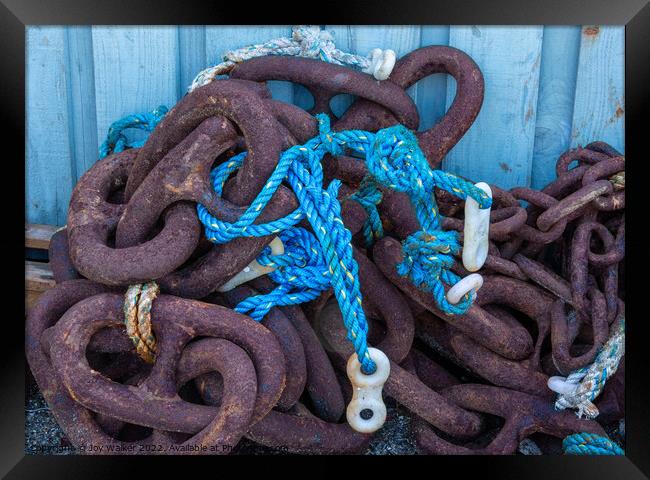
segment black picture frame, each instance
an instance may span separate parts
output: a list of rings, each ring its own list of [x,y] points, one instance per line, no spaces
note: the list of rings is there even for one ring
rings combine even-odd
[[[3,175],[5,228],[0,236],[0,250],[5,268],[2,292],[4,317],[2,327],[2,375],[0,385],[0,473],[10,478],[41,477],[105,477],[142,471],[149,476],[154,465],[168,467],[170,461],[188,461],[177,457],[173,459],[109,457],[77,456],[24,456],[24,374],[26,366],[24,355],[24,301],[20,290],[24,276],[23,257],[12,252],[24,248],[24,237],[19,233],[24,221],[24,186],[17,179],[24,175],[24,142],[20,141],[25,132],[25,26],[39,24],[269,24],[482,24],[495,25],[554,24],[558,25],[595,24],[625,25],[626,154],[631,160],[633,175],[628,176],[628,211],[632,220],[627,227],[627,257],[633,259],[626,267],[627,312],[626,330],[626,455],[622,457],[530,456],[483,457],[409,457],[406,461],[419,463],[423,470],[415,475],[440,474],[443,463],[448,475],[469,472],[478,478],[521,479],[547,478],[634,479],[650,477],[650,416],[648,406],[650,377],[647,373],[647,321],[643,314],[645,290],[650,282],[642,279],[634,281],[633,274],[647,265],[643,224],[647,217],[642,210],[643,177],[642,169],[648,153],[643,129],[650,102],[650,73],[648,49],[650,45],[650,6],[647,0],[550,0],[428,1],[406,0],[379,2],[340,0],[316,4],[298,3],[292,6],[281,6],[277,3],[243,9],[241,4],[190,0],[180,1],[114,0],[110,2],[93,0],[2,0],[0,7],[0,89],[4,157],[3,168],[12,170]],[[386,465],[387,457],[347,457],[345,469],[337,474],[366,474],[369,464]],[[314,461],[315,457],[256,457],[257,461],[282,462],[277,473],[285,466],[308,476],[314,467],[296,468],[296,461]],[[240,457],[220,460],[249,470],[251,461]],[[338,459],[320,457],[319,461],[331,462]],[[221,468],[208,474],[221,474]],[[404,461],[404,457],[389,460]]]

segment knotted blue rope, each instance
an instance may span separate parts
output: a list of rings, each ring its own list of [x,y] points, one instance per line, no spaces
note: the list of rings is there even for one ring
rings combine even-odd
[[[491,198],[466,180],[430,168],[412,132],[400,125],[381,130],[375,134],[358,130],[331,132],[329,117],[319,113],[319,135],[302,145],[291,147],[282,154],[275,170],[258,196],[236,222],[226,222],[212,216],[202,204],[197,207],[199,218],[206,228],[206,237],[216,243],[225,243],[241,236],[262,236],[281,233],[306,217],[312,226],[320,249],[302,249],[315,254],[312,265],[321,265],[319,255],[324,258],[330,274],[329,284],[325,282],[326,274],[313,283],[304,283],[297,292],[308,291],[290,298],[288,273],[279,271],[280,287],[263,299],[240,304],[237,308],[249,312],[259,319],[274,305],[299,303],[300,298],[314,298],[315,291],[332,286],[343,316],[349,339],[353,342],[363,370],[370,374],[376,367],[367,352],[367,327],[358,280],[358,266],[352,257],[351,234],[343,224],[337,195],[341,182],[335,179],[324,190],[321,160],[326,153],[336,156],[348,151],[365,158],[372,181],[408,194],[415,206],[417,215],[423,228],[404,241],[404,262],[397,267],[401,275],[408,275],[417,286],[431,291],[441,308],[450,313],[461,313],[468,308],[472,300],[469,294],[461,305],[450,305],[446,300],[442,283],[452,284],[460,279],[449,270],[454,262],[452,254],[458,252],[457,232],[442,232],[433,193],[436,186],[465,199],[470,195],[484,208],[490,207]],[[263,224],[253,224],[283,180],[287,181],[297,196],[300,207],[286,217]],[[227,177],[240,167],[245,157],[243,152],[215,168],[211,174],[213,186],[219,196]],[[267,253],[263,253],[262,261],[273,262]],[[293,238],[308,242],[307,238],[301,235]]]
[[[607,437],[585,432],[568,435],[563,441],[562,446],[565,454],[570,455],[625,455],[624,450]]]
[[[458,304],[452,304],[447,301],[443,284],[451,286],[461,279],[450,270],[460,249],[457,231],[442,231],[441,220],[436,204],[434,188],[438,187],[463,199],[470,197],[477,201],[481,209],[491,207],[491,198],[482,190],[463,179],[447,172],[431,169],[423,153],[419,147],[415,135],[401,124],[380,131],[375,135],[372,148],[368,153],[366,160],[369,171],[376,181],[392,189],[406,193],[414,206],[421,229],[407,237],[403,243],[404,260],[397,266],[398,273],[409,278],[420,290],[431,292],[439,308],[449,314],[463,314],[470,306],[473,300],[469,292]]]
[[[134,114],[128,115],[112,123],[108,131],[107,137],[100,147],[99,151],[100,159],[104,158],[113,153],[118,153],[123,151],[128,148],[134,148],[143,146],[147,138],[139,141],[129,141],[123,131],[129,129],[137,129],[144,130],[147,134],[151,133],[168,111],[167,106],[161,105],[151,112]]]
[[[252,296],[241,302],[234,308],[237,312],[247,314],[255,320],[260,321],[272,307],[277,306],[295,305],[313,300],[323,291],[331,287],[331,274],[321,246],[315,236],[303,228],[293,227],[281,232],[279,236],[284,245],[284,253],[280,255],[271,255],[271,248],[267,246],[257,259],[260,264],[277,268],[267,275],[278,285],[274,290],[266,294]]]
[[[247,236],[252,237],[259,237],[268,235],[277,234],[301,221],[305,215],[301,208],[296,209],[293,213],[281,218],[265,224],[253,224],[278,187],[286,177],[291,164],[289,160],[283,161],[281,160],[267,182],[264,188],[242,216],[235,223],[225,222],[211,215],[202,204],[196,205],[199,219],[205,228],[205,235],[211,241],[219,244],[228,242],[235,238]],[[248,152],[243,152],[234,156],[211,171],[210,175],[214,192],[220,196],[223,190],[224,184],[231,174],[241,167]]]
[[[362,181],[357,191],[348,198],[360,204],[364,209],[367,215],[363,228],[363,233],[366,245],[370,247],[376,239],[381,239],[384,235],[383,227],[377,207],[382,199],[382,194],[371,177],[366,176]]]
[[[351,234],[341,220],[341,207],[337,197],[341,182],[335,179],[324,190],[321,160],[327,152],[337,156],[343,150],[338,144],[331,141],[328,117],[324,115],[318,118],[322,125],[327,118],[327,129],[321,129],[321,134],[302,145],[296,145],[283,152],[276,168],[258,196],[251,204],[242,217],[233,223],[224,222],[210,215],[202,206],[198,206],[199,218],[208,229],[205,235],[215,243],[223,243],[242,236],[260,236],[279,232],[282,225],[293,225],[306,216],[317,239],[330,274],[328,286],[332,287],[342,313],[343,320],[364,372],[371,373],[377,368],[367,351],[367,322],[363,310],[358,278],[358,266],[352,255]],[[252,225],[284,178],[291,185],[301,207],[283,219],[260,225]],[[228,170],[233,171],[243,159],[243,155],[236,159],[220,165],[212,175],[213,185],[222,186]]]

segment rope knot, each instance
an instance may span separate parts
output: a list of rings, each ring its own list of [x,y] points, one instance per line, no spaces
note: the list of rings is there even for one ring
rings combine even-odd
[[[455,261],[454,256],[460,252],[460,245],[458,241],[458,233],[454,231],[441,231],[429,232],[421,230],[412,234],[403,241],[402,246],[404,257],[402,262],[397,265],[397,272],[403,276],[408,276],[413,284],[421,290],[431,292],[440,308],[447,313],[454,314],[464,314],[470,306],[473,300],[471,293],[466,294],[457,304],[452,304],[447,300],[443,284],[452,285],[458,282],[460,278],[450,270],[453,266]]]
[[[305,229],[298,227],[293,227],[281,232],[279,236],[283,243],[285,250],[283,254],[273,255],[270,248],[266,247],[256,259],[262,265],[277,268],[268,275],[278,286],[269,293],[250,297],[239,303],[234,310],[247,314],[258,322],[275,306],[293,305],[313,300],[323,291],[331,287],[332,277],[321,246],[315,236]]]
[[[335,47],[332,36],[329,32],[322,30],[317,26],[295,26],[292,30],[292,39],[299,44],[300,50],[300,56],[315,58],[319,57],[325,61],[330,61],[331,52]]]
[[[372,175],[381,183],[393,189],[403,192],[423,192],[429,184],[423,180],[428,180],[430,169],[413,133],[401,124],[378,131],[376,135],[367,159],[367,166]]]
[[[440,279],[443,269],[450,269],[454,263],[453,255],[458,253],[459,249],[457,231],[439,231],[434,235],[421,230],[407,237],[403,243],[404,261],[398,265],[398,273],[403,276],[409,275],[416,285],[428,284],[432,280]]]
[[[334,156],[338,156],[343,154],[345,150],[344,146],[345,142],[338,139],[335,133],[331,131],[330,119],[328,115],[323,113],[321,113],[316,115],[319,126],[319,135],[318,137],[321,143],[322,147],[327,152]]]
[[[151,112],[139,113],[126,116],[121,119],[114,122],[110,125],[106,139],[100,147],[100,160],[113,153],[118,153],[123,151],[128,148],[140,147],[144,144],[145,140],[135,141],[129,141],[124,132],[126,129],[137,129],[142,130],[148,133],[152,132],[168,111],[167,106],[161,105]]]
[[[357,191],[348,198],[359,203],[365,211],[367,215],[367,219],[364,223],[363,232],[366,245],[369,247],[373,244],[375,239],[379,239],[384,236],[383,225],[379,214],[378,207],[382,200],[383,195],[378,186],[371,176],[367,175],[362,181]]]

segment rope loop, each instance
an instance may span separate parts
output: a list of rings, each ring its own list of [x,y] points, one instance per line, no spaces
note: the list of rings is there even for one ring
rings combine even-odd
[[[560,410],[569,409],[577,409],[576,413],[579,418],[583,416],[590,419],[596,418],[600,412],[593,402],[600,394],[604,388],[606,382],[617,370],[621,360],[625,353],[625,317],[621,315],[612,329],[611,336],[598,353],[593,363],[571,373],[563,382],[568,385],[575,385],[574,389],[569,392],[559,394],[555,403],[555,409]],[[548,380],[550,387],[552,379],[559,377],[552,377]]]
[[[423,229],[408,236],[402,243],[404,258],[402,262],[397,265],[397,272],[403,276],[408,276],[413,284],[420,290],[431,292],[440,309],[449,314],[463,314],[468,310],[473,301],[473,296],[469,291],[457,304],[451,304],[447,299],[443,284],[452,286],[460,281],[460,277],[451,271],[455,261],[454,256],[459,253],[458,233],[454,231],[442,231],[428,232]]]
[[[282,37],[230,51],[225,54],[221,63],[207,68],[199,72],[188,89],[189,93],[200,86],[208,84],[219,76],[228,74],[235,65],[250,59],[268,55],[291,56],[317,59],[330,63],[359,69],[366,73],[373,75],[377,80],[385,80],[390,75],[395,62],[395,52],[388,50],[374,49],[366,57],[345,52],[338,49],[335,45],[333,35],[317,26],[302,26],[293,26],[291,37]]]
[[[161,105],[151,112],[132,114],[124,117],[112,123],[108,131],[107,137],[100,147],[99,152],[99,158],[102,159],[111,154],[121,152],[128,148],[135,148],[143,146],[147,138],[137,141],[129,141],[123,131],[129,129],[137,129],[145,131],[147,134],[152,132],[168,111],[167,106]]]
[[[260,214],[264,205],[268,202],[286,174],[289,164],[286,163],[278,166],[260,194],[243,215],[235,222],[226,222],[210,214],[205,206],[197,203],[197,211],[199,219],[205,228],[205,235],[213,243],[222,244],[243,236],[252,236],[257,237],[276,234],[285,229],[292,227],[305,218],[300,208],[282,218],[262,224],[253,223]],[[232,157],[212,170],[210,175],[214,191],[218,195],[222,194],[225,183],[231,175],[239,169],[246,157],[247,152],[242,152]]]
[[[151,325],[151,310],[153,302],[159,293],[159,287],[156,282],[152,281],[144,284],[136,284],[129,286],[125,294],[125,299],[123,307],[124,315],[124,320],[127,334],[135,345],[137,354],[147,363],[153,363],[157,352],[157,343]]]
[[[285,250],[284,254],[272,256],[270,247],[266,247],[256,260],[263,266],[277,267],[274,271],[267,275],[278,285],[274,290],[266,294],[252,296],[239,303],[234,309],[240,313],[247,314],[256,321],[260,321],[272,307],[298,304],[313,300],[322,292],[331,287],[331,275],[321,247],[315,236],[304,228],[295,227],[282,231],[279,236],[283,243]]]

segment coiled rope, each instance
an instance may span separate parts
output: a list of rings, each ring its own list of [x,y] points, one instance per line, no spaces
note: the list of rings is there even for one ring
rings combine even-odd
[[[610,439],[606,437],[590,433],[583,432],[570,435],[564,439],[562,445],[564,453],[568,455],[625,455],[624,450]]]
[[[448,304],[442,283],[453,284],[460,278],[448,270],[454,263],[453,254],[459,251],[457,232],[442,232],[434,194],[434,187],[442,188],[464,199],[471,195],[484,209],[492,204],[485,192],[459,177],[430,168],[414,134],[400,124],[374,133],[357,130],[331,132],[329,116],[318,113],[319,135],[302,145],[294,146],[283,152],[276,168],[258,196],[236,222],[225,222],[211,215],[203,205],[197,205],[198,217],[205,227],[206,237],[214,243],[225,243],[239,237],[274,235],[289,229],[306,217],[313,229],[317,244],[304,232],[284,234],[289,245],[283,256],[273,257],[264,252],[257,261],[278,264],[276,277],[281,286],[269,295],[250,297],[237,307],[260,318],[274,305],[287,305],[313,299],[316,292],[332,286],[340,307],[349,338],[353,343],[364,372],[373,373],[376,366],[367,353],[367,327],[358,280],[358,267],[352,255],[351,234],[343,224],[340,205],[337,196],[341,182],[336,179],[324,190],[321,160],[326,153],[337,156],[348,151],[365,159],[371,178],[364,188],[373,189],[371,181],[407,193],[414,204],[423,229],[410,237],[403,244],[405,259],[398,267],[401,275],[408,275],[418,287],[432,291],[440,308],[450,313],[462,313],[472,304],[470,293],[457,305]],[[300,207],[287,216],[264,224],[253,224],[278,187],[285,179],[296,193]],[[218,166],[211,173],[215,194],[221,195],[225,181],[243,162],[245,151]],[[297,268],[299,264],[311,265],[317,269],[327,265],[329,276],[321,272],[308,278],[288,273],[287,268]],[[299,277],[302,287],[294,291],[291,282],[298,282]],[[304,255],[315,255],[311,260]]]

